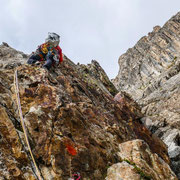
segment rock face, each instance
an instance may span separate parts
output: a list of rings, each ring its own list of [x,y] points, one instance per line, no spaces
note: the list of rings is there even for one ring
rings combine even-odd
[[[180,12],[174,16],[161,28],[157,25],[153,31],[146,36],[140,39],[137,44],[119,58],[119,67],[120,67],[118,75],[113,81],[118,90],[127,91],[142,108],[142,113],[146,113],[146,118],[141,119],[150,130],[161,138],[166,144],[169,150],[169,154],[173,161],[172,163],[174,170],[180,178],[180,107]]]
[[[76,65],[65,56],[62,64],[48,72],[39,66],[25,65],[27,59],[23,58],[22,53],[12,49],[5,44],[0,46],[1,55],[0,60],[2,64],[0,71],[0,175],[1,179],[21,179],[30,180],[37,179],[30,155],[25,140],[24,133],[21,126],[16,101],[16,94],[14,84],[14,73],[16,68],[19,84],[19,90],[23,116],[25,122],[32,151],[42,176],[46,180],[65,180],[71,177],[73,173],[79,172],[82,179],[86,180],[90,179],[103,180],[107,174],[107,168],[114,164],[121,162],[122,158],[119,155],[119,145],[124,142],[133,140],[140,139],[147,143],[152,153],[156,153],[159,158],[163,159],[164,166],[159,166],[165,171],[170,163],[165,144],[159,138],[155,136],[141,123],[140,119],[143,117],[139,107],[126,93],[118,93],[114,98],[114,95],[118,92],[98,63],[95,61],[88,65]],[[171,179],[172,175],[176,179],[172,171],[168,169],[171,173],[167,175]],[[3,62],[6,58],[6,63]],[[128,170],[131,171],[132,167]]]
[[[0,68],[9,69],[13,68],[21,64],[25,63],[26,59],[27,59],[28,55],[27,55],[22,52],[16,50],[10,47],[7,43],[3,42],[1,46],[0,44]]]
[[[118,155],[122,160],[122,162],[120,163],[115,164],[108,169],[107,177],[106,180],[121,180],[119,179],[128,180],[132,179],[135,180],[143,179],[150,180],[150,179],[157,180],[168,180],[173,179],[171,180],[177,179],[175,175],[171,170],[169,166],[162,159],[157,156],[157,154],[151,152],[148,146],[144,141],[140,140],[132,140],[134,141],[130,141],[120,144],[119,147],[119,151]]]

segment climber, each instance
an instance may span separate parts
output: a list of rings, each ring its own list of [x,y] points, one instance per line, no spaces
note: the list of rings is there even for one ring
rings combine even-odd
[[[48,37],[45,39],[45,43],[39,46],[38,47],[35,53],[33,53],[30,57],[27,62],[29,64],[34,64],[39,61],[45,61],[43,68],[50,70],[51,66],[56,64],[57,65],[63,61],[62,49],[59,47],[60,37],[58,34],[54,33],[48,33]]]

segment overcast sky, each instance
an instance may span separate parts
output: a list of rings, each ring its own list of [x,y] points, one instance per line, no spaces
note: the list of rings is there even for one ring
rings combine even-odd
[[[44,42],[48,32],[55,32],[61,36],[61,40],[60,45],[64,54],[70,58],[75,63],[79,62],[83,64],[88,64],[93,59],[97,60],[104,69],[110,78],[114,78],[118,72],[118,59],[128,48],[133,47],[138,40],[152,30],[155,25],[162,25],[180,10],[180,0],[0,0],[0,43],[3,41],[8,43],[11,46],[26,53],[30,53],[35,50],[38,45]]]

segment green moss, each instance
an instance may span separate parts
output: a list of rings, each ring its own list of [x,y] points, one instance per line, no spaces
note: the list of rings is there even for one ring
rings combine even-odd
[[[143,172],[143,170],[141,168],[137,167],[135,163],[134,162],[130,162],[130,161],[126,159],[122,160],[133,166],[136,171],[141,177],[142,179],[146,180],[150,180],[153,178],[151,176]]]
[[[130,160],[125,159],[122,161],[124,161],[131,165],[135,166],[135,163],[128,161]]]
[[[138,168],[135,164],[134,168],[139,175],[140,173],[141,178],[145,179],[146,180],[151,180],[152,178],[152,177],[143,172],[142,169]]]

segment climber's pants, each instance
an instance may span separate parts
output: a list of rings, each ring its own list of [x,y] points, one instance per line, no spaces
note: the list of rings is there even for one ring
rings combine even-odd
[[[45,67],[49,70],[51,67],[54,61],[53,58],[54,55],[50,52],[48,53],[47,54],[44,58],[45,64],[42,66]],[[37,62],[38,61],[42,60],[42,57],[38,54],[35,54],[31,55],[32,56],[28,59],[27,63],[29,64],[33,64]]]
[[[52,65],[54,60],[53,61],[53,56],[51,52],[48,52],[48,53],[45,58],[45,64],[42,66],[45,67],[49,70],[50,69]]]
[[[45,67],[49,70],[51,68],[53,61],[53,60],[49,58],[49,60],[48,58],[43,66],[44,67]]]
[[[32,55],[31,55],[27,62],[29,64],[34,64],[36,62],[41,60],[41,58],[38,54],[34,54]]]

